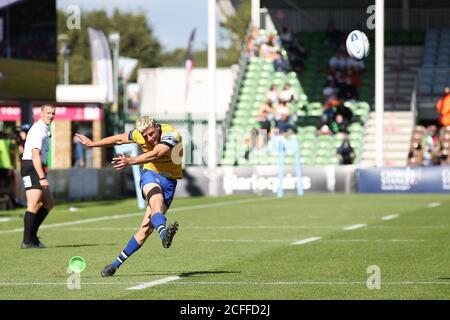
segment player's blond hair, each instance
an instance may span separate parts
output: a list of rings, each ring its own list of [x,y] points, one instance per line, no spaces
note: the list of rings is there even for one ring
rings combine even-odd
[[[156,122],[154,118],[150,116],[140,116],[136,121],[136,127],[138,130],[141,133],[148,128],[156,126],[157,123]]]

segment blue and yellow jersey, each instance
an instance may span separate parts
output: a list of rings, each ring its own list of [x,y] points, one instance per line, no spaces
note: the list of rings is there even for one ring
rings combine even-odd
[[[144,164],[144,169],[150,170],[169,178],[174,179],[182,179],[182,165],[181,165],[183,154],[183,150],[182,137],[175,128],[167,124],[160,124],[161,132],[160,143],[167,145],[171,148],[171,152],[159,159]],[[138,144],[143,152],[148,152],[154,149],[145,140],[141,133],[136,129],[129,132],[129,140]]]

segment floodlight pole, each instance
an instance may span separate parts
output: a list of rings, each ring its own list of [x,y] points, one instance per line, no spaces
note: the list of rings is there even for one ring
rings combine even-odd
[[[383,167],[383,130],[384,96],[384,0],[376,0],[375,15],[375,101],[376,123],[376,167]]]
[[[213,196],[218,195],[218,188],[216,172],[217,160],[216,113],[216,0],[208,0],[208,71],[209,79],[208,102],[209,106],[208,129],[208,160],[209,182],[209,194]]]
[[[260,28],[260,0],[251,0],[251,20],[252,26]]]
[[[61,34],[58,36],[58,40],[61,41],[62,45],[60,52],[63,58],[63,84],[68,86],[69,82],[69,57],[70,53],[71,53],[67,43],[68,41],[68,36],[65,34]]]

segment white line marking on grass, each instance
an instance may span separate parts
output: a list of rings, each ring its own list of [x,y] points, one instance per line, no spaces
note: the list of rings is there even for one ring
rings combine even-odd
[[[182,282],[178,282],[170,283],[173,285],[247,285],[311,285],[366,285],[368,282],[350,281],[280,281],[276,282],[264,281],[244,281],[216,282],[212,281],[210,282],[206,281],[186,282],[188,281]],[[450,282],[424,281],[409,281],[387,282],[383,281],[382,284],[393,285],[431,285],[435,284],[446,285],[450,285]]]
[[[393,215],[388,215],[381,218],[383,221],[387,221],[392,220],[399,217],[399,214],[391,214]]]
[[[15,220],[17,220],[20,218],[12,217],[7,217],[3,218],[0,218],[0,222],[7,222]]]
[[[203,285],[201,286],[210,285],[242,285],[246,286],[251,285],[266,285],[275,286],[298,285],[366,285],[366,282],[354,281],[315,281],[311,280],[297,281],[179,281],[173,282],[178,279],[168,281],[169,278],[182,278],[177,276],[172,277],[166,278],[147,283],[153,285],[144,287],[146,288],[160,284],[181,285]],[[0,282],[0,286],[6,287],[27,286],[66,286],[67,282]],[[450,285],[450,281],[395,281],[389,282],[383,281],[382,285]],[[118,282],[81,282],[81,286],[120,286],[137,284],[137,282]],[[127,288],[127,290],[141,290],[136,288],[145,285],[144,283],[133,287]]]
[[[428,240],[416,239],[323,239],[322,242],[370,242],[424,242]]]
[[[426,206],[430,208],[435,208],[440,206],[441,204],[441,202],[431,202],[433,203],[430,203]]]
[[[164,283],[158,283],[151,286],[162,284],[179,285],[203,285],[242,285],[246,286],[251,285],[268,285],[272,286],[293,285],[366,285],[367,282],[355,281],[307,281],[309,280],[301,281],[179,281],[173,282],[178,279],[167,281],[168,278],[152,281],[155,283],[159,281],[166,280]],[[0,282],[0,286],[6,287],[23,286],[66,286],[67,282]],[[382,285],[450,285],[450,281],[395,281],[389,282],[383,281]],[[134,284],[137,282],[81,282],[81,285],[106,286],[120,286]],[[140,286],[139,284],[138,286],[127,288],[127,290],[140,290],[138,289],[131,289]]]
[[[255,239],[206,239],[202,240],[194,240],[192,241],[201,242],[242,242],[252,243],[271,242],[292,242],[292,240],[271,239],[255,240],[257,239]]]
[[[293,245],[301,245],[315,241],[319,240],[322,238],[320,237],[312,237],[308,238],[301,240],[290,243]]]
[[[39,228],[41,229],[56,228],[75,225],[101,221],[122,219],[132,217],[139,216],[143,215],[143,210],[142,212],[121,214],[92,218],[53,224],[43,225]],[[196,205],[190,206],[186,206],[178,208],[171,209],[170,212],[177,212],[191,210],[202,209],[216,207],[226,205],[231,205],[252,202],[268,200],[273,200],[273,198],[263,198],[265,199],[257,198],[247,199],[232,201],[226,201],[208,204]],[[18,228],[14,229],[6,230],[1,230],[0,234],[12,233],[19,232],[23,232],[23,228]]]
[[[365,227],[368,225],[366,224],[353,224],[355,225],[351,225],[343,228],[342,230],[348,231],[353,230],[354,230]]]
[[[176,276],[172,276],[165,278],[149,282],[145,283],[135,286],[126,289],[129,290],[140,290],[155,286],[175,281],[181,278],[182,277]]]
[[[308,230],[317,229],[341,229],[342,226],[283,226],[242,226],[238,225],[234,226],[187,226],[183,225],[183,230],[187,230],[191,229],[194,230],[222,230],[249,229],[253,230],[258,229],[262,230],[267,229],[278,229],[282,230],[289,229],[304,229]],[[136,227],[70,227],[68,228],[59,228],[59,230],[70,231],[125,231],[136,230]]]

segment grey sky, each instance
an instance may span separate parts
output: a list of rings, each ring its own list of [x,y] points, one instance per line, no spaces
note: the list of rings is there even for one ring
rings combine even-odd
[[[166,50],[171,50],[179,47],[183,48],[187,46],[189,36],[193,28],[197,28],[195,46],[195,50],[206,48],[207,42],[207,0],[57,0],[57,5],[58,9],[64,10],[70,5],[79,5],[82,10],[102,9],[107,10],[110,14],[116,7],[123,11],[134,12],[144,10],[147,14],[148,20],[154,31],[154,34],[163,45]],[[218,36],[218,46],[220,40]]]

